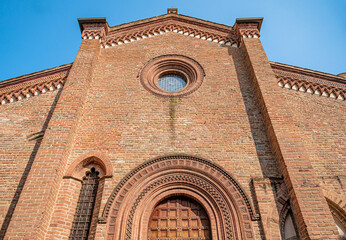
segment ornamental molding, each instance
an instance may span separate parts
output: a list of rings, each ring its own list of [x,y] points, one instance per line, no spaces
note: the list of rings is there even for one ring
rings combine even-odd
[[[309,93],[313,95],[321,96],[325,97],[344,101],[346,97],[346,89],[333,87],[334,86],[329,86],[308,81],[295,78],[285,77],[275,75],[278,80],[278,85],[283,88],[290,89],[301,92],[305,93]]]
[[[63,178],[65,179],[69,178],[81,181],[82,183],[86,171],[90,171],[90,170],[93,166],[99,173],[99,175],[100,179],[107,178],[111,178],[113,175],[112,170],[113,172],[113,168],[111,162],[108,157],[104,154],[97,151],[91,151],[79,157],[73,162],[71,163],[66,172]]]
[[[193,59],[186,56],[173,54],[163,55],[152,59],[146,63],[140,71],[138,75],[143,87],[150,92],[157,96],[166,97],[171,97],[184,96],[189,94],[195,91],[199,88],[202,83],[205,76],[205,72],[202,66],[198,62]],[[158,85],[159,77],[163,74],[168,72],[177,72],[182,74],[187,82],[186,86],[182,89],[178,91],[170,92],[162,90]]]
[[[99,39],[103,38],[106,34],[106,32],[104,28],[100,28],[102,29],[87,29],[82,32],[82,38],[85,39]]]
[[[263,19],[257,18],[259,19],[237,19],[236,23],[234,26],[235,31],[237,34],[238,40],[240,43],[242,39],[249,38],[259,38],[260,36],[260,30],[262,22]]]
[[[155,201],[149,199],[154,198],[160,201],[169,195],[161,196],[173,191],[173,195],[185,195],[184,192],[192,191],[196,196],[190,195],[194,198],[209,199],[208,201],[214,204],[211,211],[218,211],[219,227],[218,236],[224,236],[220,239],[254,239],[251,221],[257,221],[261,218],[254,210],[253,206],[245,192],[237,181],[221,167],[207,160],[192,156],[182,155],[174,155],[156,158],[140,165],[123,178],[115,188],[109,198],[103,210],[102,216],[99,220],[99,223],[107,224],[107,233],[108,239],[119,239],[119,235],[123,239],[137,239],[139,231],[137,227],[137,221],[142,221],[140,216],[150,216],[151,209],[148,203],[155,204]],[[145,226],[147,222],[143,221],[140,225]],[[146,238],[142,234],[140,238]],[[188,192],[185,196],[190,196]]]
[[[101,39],[101,48],[108,48],[132,42],[168,33],[170,32],[192,37],[199,39],[216,43],[227,46],[238,47],[238,40],[236,35],[231,30],[227,33],[216,33],[203,30],[174,23],[169,23],[158,26],[151,27],[149,26],[143,30],[136,31],[129,33],[117,34],[113,34],[109,33],[109,35]],[[84,39],[96,39],[95,35],[90,35],[90,37]]]
[[[252,30],[242,30],[241,32],[241,36],[244,38],[259,38],[260,36],[260,34],[258,30],[256,29]]]
[[[92,19],[89,18],[85,19],[78,19],[83,39],[100,39],[106,36],[106,35],[108,31],[108,26],[107,22],[105,18],[94,18]]]
[[[270,62],[270,64],[273,70],[276,75],[285,76],[300,79],[309,81],[321,84],[330,85],[335,87],[346,88],[346,78],[336,75],[320,72],[312,70],[294,66],[275,62]]]
[[[3,105],[19,101],[36,96],[58,89],[62,88],[65,82],[70,68],[71,68],[72,64],[67,64],[65,65],[35,73],[26,75],[11,79],[5,81],[1,83],[0,88],[0,105]]]
[[[344,101],[346,97],[346,79],[338,76],[333,75],[309,70],[287,65],[271,62],[271,66],[278,81],[278,85],[283,88],[290,89],[301,92],[329,98]]]

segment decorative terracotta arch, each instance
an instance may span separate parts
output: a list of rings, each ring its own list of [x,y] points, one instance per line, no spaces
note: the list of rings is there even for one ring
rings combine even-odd
[[[213,239],[254,239],[251,221],[259,220],[258,214],[254,213],[252,205],[244,191],[236,180],[221,167],[207,160],[198,157],[183,155],[174,155],[161,157],[145,162],[133,170],[126,176],[121,181],[112,193],[105,207],[100,223],[107,223],[107,239],[127,240],[142,239],[147,239],[148,222],[152,211],[158,203],[167,198],[173,196],[185,196],[193,199],[204,207],[210,219]]]
[[[322,191],[326,199],[331,212],[334,218],[336,218],[342,226],[346,229],[346,204],[341,195],[332,190],[327,189],[324,187],[323,186]]]
[[[322,187],[322,192],[325,198],[331,202],[332,202],[345,212],[346,212],[346,202],[342,196],[334,191],[326,188],[327,187]]]
[[[110,161],[107,156],[101,153],[94,151],[92,151],[77,158],[69,167],[64,177],[65,178],[71,178],[82,181],[82,179],[85,174],[85,170],[90,169],[94,166],[99,173],[100,173],[100,177],[103,178],[108,178],[112,177],[112,173],[113,169]]]

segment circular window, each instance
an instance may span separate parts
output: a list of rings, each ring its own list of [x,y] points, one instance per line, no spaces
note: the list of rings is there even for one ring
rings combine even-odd
[[[156,58],[148,62],[144,67],[140,73],[140,79],[143,86],[148,90],[156,95],[165,97],[178,96],[182,96],[190,93],[196,90],[201,84],[203,80],[205,74],[203,68],[195,61],[187,57],[178,55],[164,55]]]
[[[183,77],[176,74],[166,74],[162,76],[161,76],[158,81],[158,86],[162,89],[166,91],[172,92],[181,90],[182,89],[186,86],[187,82],[186,81]]]

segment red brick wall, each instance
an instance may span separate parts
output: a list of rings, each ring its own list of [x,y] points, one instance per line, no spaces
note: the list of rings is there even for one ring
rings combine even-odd
[[[49,120],[47,118],[57,94],[59,90],[55,90],[54,92],[50,92],[19,101],[2,105],[0,105],[0,137],[1,141],[0,148],[0,159],[1,163],[0,174],[0,226],[2,226],[2,231],[0,234],[0,239],[6,228],[9,220],[13,212],[13,208],[17,201],[29,172],[37,151],[39,147],[39,143],[33,139],[37,134],[43,130],[45,122]],[[9,208],[11,202],[13,207]],[[4,223],[4,221],[7,215],[7,219]]]
[[[297,92],[293,90],[282,89],[282,94],[284,94],[288,103],[294,114],[294,118],[295,124],[299,130],[301,136],[309,158],[322,186],[339,194],[345,200],[345,190],[346,178],[344,165],[346,160],[345,145],[346,137],[346,105],[345,101],[336,100],[306,93]]]
[[[322,190],[318,184],[317,178],[302,140],[294,123],[294,116],[284,97],[277,87],[276,79],[271,68],[261,43],[259,39],[244,39],[242,45],[242,50],[246,56],[249,69],[252,75],[258,100],[261,105],[262,112],[267,126],[267,131],[271,141],[273,149],[279,164],[279,168],[283,175],[287,187],[300,236],[303,239],[337,239],[337,231],[326,201],[323,195]]]
[[[173,33],[166,34],[106,49],[99,49],[99,40],[84,40],[80,51],[73,66],[50,124],[30,174],[28,184],[16,210],[14,219],[7,237],[63,239],[68,237],[78,196],[80,183],[72,179],[63,179],[67,169],[74,161],[89,152],[94,151],[104,154],[110,159],[113,167],[113,178],[104,180],[101,204],[101,212],[114,187],[130,171],[144,161],[167,154],[181,153],[199,156],[210,160],[224,167],[241,185],[263,215],[263,219],[277,218],[273,185],[268,178],[281,178],[276,161],[271,149],[260,107],[264,107],[257,100],[253,84],[254,75],[250,74],[249,58],[254,60],[254,68],[263,67],[263,72],[257,72],[260,81],[264,81],[266,73],[272,81],[264,91],[265,97],[269,99],[272,90],[279,97],[274,100],[274,108],[278,106],[277,99],[287,102],[293,112],[300,108],[301,114],[294,113],[290,124],[296,124],[299,131],[291,133],[301,137],[304,147],[311,162],[305,163],[308,168],[312,165],[319,178],[323,176],[336,191],[340,192],[340,185],[335,184],[332,178],[343,174],[336,166],[327,164],[325,159],[339,158],[343,148],[330,132],[321,137],[310,133],[320,128],[320,124],[327,123],[341,139],[345,130],[337,124],[344,119],[335,120],[343,113],[337,106],[320,103],[321,111],[309,121],[314,104],[307,99],[315,96],[298,97],[278,87],[259,40],[249,43],[253,55],[248,56],[244,49],[222,47],[215,43]],[[15,175],[5,179],[6,183],[0,185],[12,188],[4,198],[4,215],[14,192],[19,180],[35,144],[26,140],[26,136],[35,131],[40,131],[54,96],[51,92],[47,94],[17,103],[6,104],[0,108],[9,108],[7,113],[0,112],[0,120],[13,116],[4,130],[14,136],[8,144],[0,148],[7,160],[22,164],[16,166]],[[154,95],[143,88],[138,77],[140,70],[152,58],[167,54],[177,54],[189,57],[200,63],[204,69],[206,75],[200,88],[191,94],[180,98],[162,98]],[[254,222],[254,229],[257,240],[263,235],[278,236],[279,232],[268,223]],[[285,116],[292,116],[270,109],[272,115],[286,122]],[[33,101],[32,112],[24,111],[20,104]],[[103,224],[96,229],[97,239],[101,239],[106,230]],[[331,156],[327,154],[329,146],[339,147]],[[298,177],[292,180],[298,187],[302,174],[288,176]],[[14,119],[19,115],[29,117],[21,122]],[[1,168],[2,173],[6,176],[13,171]],[[255,193],[251,187],[251,179],[258,179],[254,183]],[[322,214],[326,215],[326,204],[322,204]],[[319,144],[324,144],[323,152],[318,150]],[[314,171],[310,172],[312,178],[307,180],[314,182]],[[299,203],[295,200],[296,212],[299,211]],[[282,149],[288,154],[296,150]],[[335,110],[327,113],[326,106]],[[299,102],[310,103],[303,106],[299,106]],[[288,162],[295,171],[294,162]],[[320,197],[321,190],[317,190],[316,196]],[[281,134],[287,133],[287,129],[283,128]],[[289,139],[294,146],[295,138]],[[296,194],[290,185],[292,195]],[[282,172],[288,173],[281,165]],[[328,118],[322,118],[325,114],[329,114]],[[40,103],[39,98],[47,100]],[[13,148],[17,154],[13,157]],[[18,224],[24,228],[18,229]],[[310,210],[305,206],[305,211]]]
[[[235,177],[251,196],[249,184],[252,176],[267,177],[280,177],[264,130],[264,126],[258,106],[255,100],[251,83],[240,49],[221,47],[217,44],[173,33],[167,34],[107,49],[102,49],[94,72],[93,79],[84,110],[83,116],[78,127],[74,145],[69,159],[70,163],[91,150],[95,150],[105,154],[111,159],[114,170],[114,176],[109,183],[105,185],[102,203],[104,205],[115,186],[127,173],[141,163],[155,157],[167,154],[182,153],[200,156],[211,160],[221,165]],[[194,59],[202,65],[206,74],[204,81],[199,89],[193,93],[181,98],[170,99],[155,96],[143,88],[137,76],[141,68],[151,59],[166,54],[180,54]],[[174,110],[174,118],[170,115]]]
[[[89,42],[83,42],[65,84],[57,105],[50,121],[44,138],[38,151],[32,166],[32,169],[29,175],[7,231],[6,239],[22,238],[39,239],[45,238],[47,233],[56,202],[59,198],[58,195],[62,182],[62,177],[66,170],[66,161],[73,144],[74,138],[79,119],[82,113],[82,109],[91,78],[93,65],[94,61],[98,54],[99,50],[99,45],[97,41],[91,41]]]

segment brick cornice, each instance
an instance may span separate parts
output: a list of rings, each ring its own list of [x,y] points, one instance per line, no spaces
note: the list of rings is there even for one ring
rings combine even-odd
[[[324,73],[287,65],[279,63],[270,62],[272,68],[278,81],[278,85],[283,88],[296,90],[305,93],[315,94],[316,95],[334,99],[345,100],[346,96],[346,81],[343,77],[337,76],[330,74]]]
[[[105,18],[78,19],[82,34],[82,39],[87,40],[98,39],[102,48],[107,48],[151,37],[169,32],[173,32],[200,39],[218,43],[222,45],[231,46],[239,46],[238,38],[232,27],[203,20],[182,15],[168,13],[164,15],[111,27],[109,27]]]
[[[195,25],[196,26],[211,29],[209,30],[219,31],[224,33],[228,33],[228,32],[233,30],[234,29],[230,26],[200,19],[192,17],[179,14],[167,14],[163,15],[150,18],[132,22],[119,25],[108,28],[110,33],[115,32],[119,33],[120,32],[124,32],[139,28],[140,27],[146,27],[150,25],[157,24],[162,24],[166,23],[170,21],[174,21],[175,23]]]
[[[263,19],[264,18],[238,18],[237,17],[236,22],[234,25],[234,29],[238,37],[238,41],[240,42],[242,38],[259,38],[260,36],[260,31]]]
[[[82,35],[83,40],[84,39],[100,39],[104,37],[107,33],[109,28],[107,23],[106,18],[79,18],[78,21]]]
[[[38,95],[61,88],[64,84],[66,78],[73,63],[68,64],[49,69],[34,73],[21,76],[4,81],[0,83],[0,105],[21,100]]]
[[[290,65],[274,62],[270,62],[270,64],[272,68],[277,75],[290,76],[288,77],[298,78],[303,80],[307,80],[314,81],[317,83],[326,84],[328,84],[341,87],[346,87],[346,78],[339,76],[312,70]]]
[[[178,22],[172,21],[170,22],[164,22],[159,25],[149,25],[137,31],[133,30],[129,32],[117,32],[109,33],[106,37],[101,40],[101,46],[106,48],[132,42],[143,39],[170,32],[176,33],[197,38],[199,39],[217,43],[228,46],[238,46],[238,42],[237,37],[232,29],[227,32],[223,31],[218,32],[214,31],[208,31],[208,29],[202,29],[198,26],[188,26]]]
[[[0,81],[0,90],[6,87],[13,85],[19,85],[17,84],[44,77],[51,75],[55,73],[59,73],[65,71],[69,71],[72,66],[73,63],[69,63],[63,65],[48,69],[47,69],[40,71],[16,77],[2,81]]]

